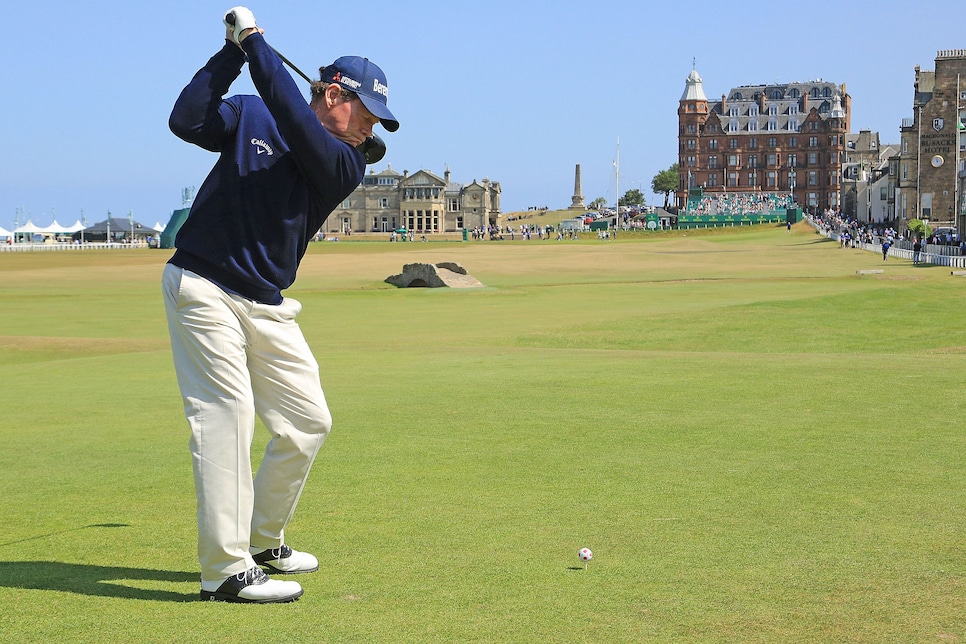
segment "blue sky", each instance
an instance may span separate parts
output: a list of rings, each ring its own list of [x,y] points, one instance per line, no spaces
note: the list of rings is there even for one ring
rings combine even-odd
[[[620,140],[620,192],[640,187],[652,204],[662,199],[650,193],[650,178],[676,161],[677,105],[694,58],[709,99],[740,85],[822,79],[846,84],[853,101],[852,128],[878,130],[883,142],[898,142],[900,119],[912,116],[914,66],[933,70],[937,50],[966,48],[961,3],[950,0],[916,2],[707,2],[577,1],[456,3],[439,1],[338,3],[275,0],[249,3],[269,42],[309,74],[343,54],[365,55],[384,68],[390,85],[390,107],[402,123],[398,133],[382,133],[390,151],[374,169],[452,171],[452,179],[464,183],[485,178],[501,182],[504,212],[540,205],[567,207],[573,192],[575,164],[581,163],[585,200],[603,197],[613,204],[616,189],[613,163]],[[91,0],[82,4],[3,0],[5,55],[0,74],[4,156],[0,157],[0,226],[11,229],[20,208],[36,225],[71,224],[84,215],[90,223],[132,212],[143,224],[166,223],[185,186],[200,186],[215,157],[178,140],[167,130],[167,116],[181,88],[224,42],[220,18],[230,3],[201,0],[142,3],[114,0]],[[244,71],[231,93],[254,92]]]

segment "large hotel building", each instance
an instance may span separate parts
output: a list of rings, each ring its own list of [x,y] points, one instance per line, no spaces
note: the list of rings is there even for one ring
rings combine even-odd
[[[705,196],[720,193],[792,193],[799,206],[813,213],[829,209],[840,209],[846,135],[850,127],[850,98],[844,86],[820,80],[782,84],[744,86],[733,88],[718,101],[709,101],[704,92],[701,78],[695,69],[689,76],[679,104],[679,189],[676,195],[677,207],[687,207],[689,194],[701,191]]]
[[[914,219],[927,220],[932,227],[944,226],[955,227],[962,233],[966,229],[963,190],[966,148],[966,49],[939,51],[935,60],[935,70],[929,71],[915,67],[913,116],[902,120],[900,154],[893,158],[892,172],[898,175],[894,200],[895,211],[904,222]]]

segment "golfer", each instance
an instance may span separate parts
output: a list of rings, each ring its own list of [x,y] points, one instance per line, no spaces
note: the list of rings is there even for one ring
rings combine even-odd
[[[359,149],[377,123],[394,132],[399,124],[387,106],[388,87],[384,72],[363,57],[343,57],[321,70],[321,80],[313,84],[310,103],[305,101],[248,9],[237,7],[226,13],[227,43],[194,77],[177,99],[168,124],[178,137],[219,155],[175,240],[177,249],[163,272],[163,290],[176,373],[191,434],[190,443],[197,500],[198,551],[201,568],[201,599],[261,604],[293,601],[303,594],[299,582],[270,579],[261,566],[273,573],[306,573],[319,569],[316,556],[290,548],[284,531],[294,512],[314,459],[331,428],[331,417],[320,382],[318,366],[295,320],[302,305],[281,293],[294,282],[301,257],[328,215],[362,182],[366,162]],[[250,453],[256,413],[272,435],[254,481]],[[259,96],[225,96],[246,62]]]

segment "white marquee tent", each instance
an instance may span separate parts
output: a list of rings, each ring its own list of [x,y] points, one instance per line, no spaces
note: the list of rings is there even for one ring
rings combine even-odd
[[[43,229],[38,227],[31,222],[33,221],[28,221],[27,223],[17,228],[12,231],[16,234],[43,234]]]

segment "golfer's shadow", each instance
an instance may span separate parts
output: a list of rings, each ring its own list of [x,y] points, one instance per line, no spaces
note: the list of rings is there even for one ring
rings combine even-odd
[[[158,582],[172,583],[199,582],[199,577],[197,573],[65,563],[52,561],[0,561],[0,587],[67,592],[78,594],[116,598],[176,602],[198,601],[197,593],[187,594],[173,591],[143,588],[138,586],[156,586]]]

